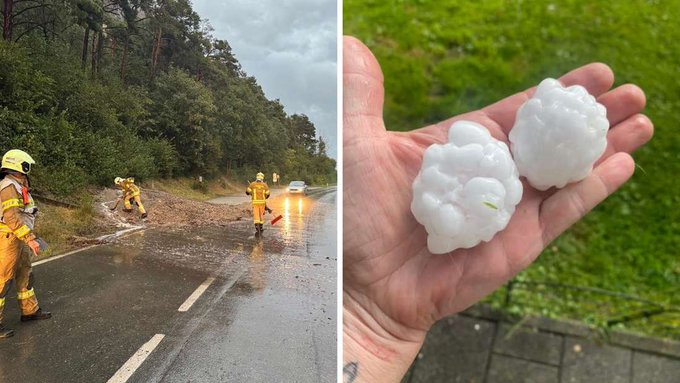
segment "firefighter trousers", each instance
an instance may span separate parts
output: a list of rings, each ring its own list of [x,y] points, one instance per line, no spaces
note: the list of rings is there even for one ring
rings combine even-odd
[[[12,234],[4,233],[0,233],[0,323],[2,323],[5,303],[12,280],[16,281],[17,298],[22,315],[30,315],[35,313],[38,309],[38,302],[33,287],[33,279],[31,263],[31,250],[25,243],[18,239]]]
[[[253,204],[253,218],[254,224],[264,224],[265,206],[264,202],[263,204]]]
[[[126,196],[124,200],[124,206],[126,210],[131,210],[131,200],[134,200],[138,207],[139,211],[141,214],[145,214],[146,212],[139,195],[135,195],[137,196]]]

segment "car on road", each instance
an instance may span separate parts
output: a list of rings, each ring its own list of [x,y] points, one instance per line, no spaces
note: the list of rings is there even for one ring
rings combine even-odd
[[[301,194],[306,195],[308,187],[304,181],[291,181],[286,190],[287,193],[292,194]]]

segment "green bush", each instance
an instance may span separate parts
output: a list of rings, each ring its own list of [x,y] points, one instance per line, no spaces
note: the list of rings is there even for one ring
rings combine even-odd
[[[152,177],[167,178],[173,177],[177,173],[179,166],[178,158],[179,156],[173,145],[167,140],[159,138],[153,138],[146,141],[146,144],[153,158],[153,170]]]
[[[189,2],[158,4],[158,11],[144,15],[144,6],[122,2],[123,13],[105,13],[96,1],[74,7],[37,7],[18,5],[13,16],[15,42],[0,41],[0,149],[18,148],[26,150],[38,160],[33,185],[42,192],[59,196],[70,196],[92,184],[109,185],[115,176],[131,176],[141,180],[158,177],[221,177],[233,169],[249,173],[244,181],[252,178],[251,171],[283,170],[286,150],[295,151],[295,160],[286,165],[307,179],[336,170],[313,165],[316,158],[327,158],[316,153],[316,128],[306,116],[287,115],[280,101],[267,99],[257,81],[242,71],[227,42],[215,39],[201,27],[201,19],[193,11]],[[163,29],[163,44],[157,48],[156,29]],[[53,20],[34,29],[33,19]]]
[[[209,193],[208,192],[208,187],[207,182],[200,182],[196,181],[192,183],[191,187],[193,190],[197,190],[205,194]]]

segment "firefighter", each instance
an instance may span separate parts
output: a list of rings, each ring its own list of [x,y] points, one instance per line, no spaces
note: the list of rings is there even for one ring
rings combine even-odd
[[[113,182],[123,190],[124,212],[131,212],[132,210],[131,201],[134,201],[138,208],[141,214],[141,218],[146,218],[147,214],[145,209],[141,201],[140,195],[141,193],[139,187],[134,184],[134,178],[129,178],[125,179],[117,176]]]
[[[264,174],[260,172],[256,176],[256,180],[249,185],[246,190],[246,194],[251,196],[253,208],[253,219],[256,230],[256,234],[261,234],[263,230],[264,217],[266,206],[266,199],[270,197],[270,192],[268,186],[264,181]]]
[[[51,318],[51,313],[40,309],[34,290],[31,263],[31,253],[38,254],[44,246],[40,246],[43,242],[33,232],[34,223],[38,210],[29,191],[29,180],[27,176],[35,162],[27,153],[15,149],[7,152],[2,158],[0,173],[0,198],[2,206],[2,217],[0,221],[0,338],[7,338],[14,335],[14,331],[2,326],[3,310],[11,281],[15,279],[18,301],[21,312],[21,322]]]

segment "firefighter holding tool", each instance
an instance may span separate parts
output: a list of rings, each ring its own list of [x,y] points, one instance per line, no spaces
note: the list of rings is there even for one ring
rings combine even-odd
[[[266,200],[270,195],[270,191],[268,186],[264,181],[264,174],[260,172],[256,176],[256,181],[250,183],[246,190],[246,194],[251,196],[253,208],[253,219],[256,230],[256,234],[261,234],[263,231],[265,208],[266,210]]]
[[[34,223],[38,210],[29,191],[29,183],[28,174],[35,161],[25,152],[15,149],[7,152],[2,158],[0,173],[0,197],[2,208],[2,217],[0,221],[0,338],[7,338],[14,335],[14,331],[2,326],[3,311],[11,281],[15,281],[22,322],[36,320],[47,319],[51,317],[51,313],[41,309],[38,304],[33,285],[33,279],[31,263],[31,254],[38,254],[47,247],[46,243],[33,233]]]
[[[123,192],[122,199],[124,203],[124,212],[131,212],[132,210],[131,201],[134,201],[138,208],[141,214],[141,218],[147,218],[147,213],[141,201],[141,192],[138,186],[134,184],[134,178],[125,178],[117,177],[114,179],[114,183],[121,188]],[[115,210],[118,204],[118,201],[112,210]]]

